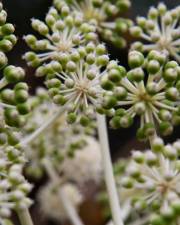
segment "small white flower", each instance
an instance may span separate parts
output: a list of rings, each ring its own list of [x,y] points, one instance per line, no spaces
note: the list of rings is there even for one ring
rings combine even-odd
[[[40,208],[44,216],[54,219],[58,221],[62,221],[68,219],[68,216],[64,208],[63,204],[58,196],[58,194],[59,188],[63,189],[63,190],[66,195],[66,196],[73,206],[78,212],[78,208],[81,203],[82,203],[83,199],[82,195],[81,194],[75,185],[68,183],[62,185],[62,187],[55,187],[53,184],[49,183],[40,189],[40,190],[38,194],[39,204],[40,202]]]
[[[63,161],[62,165],[59,166],[59,171],[63,173],[65,178],[68,179],[72,180],[76,182],[81,185],[82,184],[84,184],[89,181],[93,181],[97,183],[101,182],[102,171],[101,158],[100,148],[99,144],[94,138],[88,137],[85,139],[86,143],[85,147],[78,151],[76,153],[75,157],[71,159],[72,158],[67,158]]]

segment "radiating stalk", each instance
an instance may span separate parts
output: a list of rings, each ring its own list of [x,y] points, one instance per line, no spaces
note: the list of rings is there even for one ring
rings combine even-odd
[[[102,160],[104,172],[105,180],[111,209],[112,216],[114,224],[115,225],[124,225],[123,220],[122,212],[120,206],[119,199],[117,191],[114,177],[113,172],[113,168],[111,159],[110,152],[108,137],[106,124],[106,120],[104,115],[97,114],[97,119],[98,131],[101,148],[102,156]]]
[[[52,166],[50,161],[48,159],[44,159],[43,162],[44,167],[47,173],[54,184],[56,186],[58,186],[58,195],[63,205],[65,211],[73,225],[84,225],[76,210],[68,198],[68,197],[64,191],[59,185],[60,182],[59,177],[56,172]]]

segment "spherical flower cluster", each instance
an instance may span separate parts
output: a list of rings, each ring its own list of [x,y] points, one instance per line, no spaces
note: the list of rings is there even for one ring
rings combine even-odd
[[[68,216],[64,208],[64,206],[59,197],[58,196],[59,189],[62,189],[65,195],[71,203],[76,209],[78,212],[78,208],[81,203],[83,200],[83,198],[76,186],[70,183],[66,183],[61,186],[63,187],[57,187],[52,184],[53,183],[49,183],[40,189],[40,190],[38,194],[38,198],[40,203],[40,208],[44,216],[60,221],[67,220],[68,218]]]
[[[65,178],[71,180],[79,184],[79,185],[84,184],[89,181],[93,181],[97,183],[97,184],[101,182],[102,170],[101,159],[101,155],[99,143],[93,138],[92,137],[88,137],[84,140],[86,141],[86,145],[80,150],[76,152],[76,154],[74,158],[67,158],[63,161],[62,165],[59,166],[59,171],[63,173]]]
[[[167,7],[162,3],[161,3],[156,7],[158,8],[152,7],[150,9],[147,18],[143,17],[138,17],[137,20],[137,25],[132,27],[131,30],[131,34],[136,37],[141,38],[147,42],[148,43],[144,43],[138,42],[134,43],[132,47],[141,51],[145,51],[147,52],[151,50],[156,50],[161,51],[165,53],[172,58],[178,62],[180,62],[180,40],[179,42],[180,34],[180,7],[178,6],[175,8],[171,10],[167,10]]]
[[[119,181],[121,187],[121,191],[126,198],[126,200],[130,200],[132,205],[137,211],[139,210],[142,212],[147,209],[147,210],[152,217],[150,220],[152,225],[157,224],[171,224],[172,221],[176,221],[179,219],[180,207],[180,194],[179,190],[180,184],[180,166],[178,158],[180,154],[180,140],[177,141],[171,145],[170,144],[164,145],[163,140],[157,137],[154,140],[152,144],[152,151],[148,150],[145,152],[135,151],[133,152],[131,161],[128,163],[126,171],[123,177]]]
[[[140,116],[140,127],[137,133],[138,138],[144,140],[155,133],[157,127],[162,135],[169,135],[173,129],[173,125],[179,124],[179,101],[180,97],[179,92],[179,82],[180,68],[176,61],[167,61],[167,57],[163,53],[153,50],[148,55],[146,58],[138,51],[131,51],[129,54],[129,62],[130,70],[126,72],[125,68],[117,65],[115,61],[108,75],[109,82],[117,83],[113,90],[114,95],[117,100],[116,106],[117,106],[115,114],[110,122],[111,126],[115,128],[122,127],[127,128],[132,124],[135,116]]]
[[[32,202],[27,196],[33,187],[27,182],[22,174],[23,167],[22,164],[16,163],[10,164],[10,162],[5,158],[1,157],[0,162],[0,221],[11,216],[11,210],[22,209],[30,206]]]
[[[0,3],[0,31],[1,35],[0,40],[0,67],[2,74],[0,81],[0,140],[0,145],[9,144],[14,146],[17,142],[17,136],[16,129],[11,127],[19,127],[23,125],[25,121],[24,115],[28,113],[30,109],[27,102],[28,96],[28,88],[26,84],[27,83],[19,82],[24,78],[25,74],[24,70],[20,67],[16,67],[12,65],[8,65],[8,59],[4,52],[10,51],[16,42],[16,38],[14,34],[14,28],[12,24],[6,23],[7,14],[2,8],[2,3]],[[11,84],[11,86],[7,85]]]
[[[33,29],[37,31],[40,35],[44,36],[44,39],[39,40],[33,35],[28,35],[24,37],[25,40],[28,45],[33,51],[31,52],[27,52],[24,57],[30,66],[37,67],[40,65],[45,63],[45,67],[49,62],[57,61],[64,65],[69,61],[69,57],[70,57],[72,53],[74,58],[78,57],[78,50],[81,45],[85,45],[90,41],[96,41],[95,26],[85,23],[80,15],[75,14],[69,12],[69,8],[67,7],[62,8],[61,12],[58,12],[56,8],[51,7],[45,18],[45,23],[37,19],[32,19],[32,25]],[[43,66],[36,70],[36,75],[40,76]]]
[[[113,97],[111,91],[108,92],[101,87],[101,81],[103,82],[108,72],[107,64],[109,63],[109,58],[106,52],[105,46],[102,44],[95,45],[92,41],[84,47],[79,48],[79,53],[76,55],[71,54],[71,55],[67,63],[63,65],[63,71],[60,62],[53,61],[43,67],[41,73],[46,76],[46,81],[45,83],[48,89],[49,94],[55,104],[67,107],[67,120],[70,124],[76,121],[80,122],[84,126],[88,125],[94,115],[94,111],[102,107],[103,99],[107,92],[108,96],[104,104],[109,110],[109,98]]]
[[[74,11],[77,15],[81,15],[84,21],[90,24],[94,24],[98,33],[99,33],[102,38],[112,42],[114,44],[119,47],[125,47],[126,43],[125,39],[120,36],[124,33],[127,32],[128,28],[131,26],[132,22],[129,20],[125,18],[120,17],[120,14],[126,11],[130,6],[131,5],[129,0],[108,1],[106,0],[105,1],[101,0],[88,0],[84,1],[84,0],[77,1],[71,0],[73,1],[63,0],[54,0],[54,5],[61,11],[68,6],[73,13]]]

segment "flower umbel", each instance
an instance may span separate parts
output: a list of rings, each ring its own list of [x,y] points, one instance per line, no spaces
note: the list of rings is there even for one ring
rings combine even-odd
[[[61,63],[53,61],[44,67],[43,72],[46,77],[46,81],[45,83],[48,89],[49,94],[52,98],[54,103],[58,105],[63,105],[67,106],[67,114],[68,112],[67,120],[69,123],[73,123],[78,119],[82,125],[88,125],[89,121],[94,117],[94,111],[102,105],[103,97],[106,95],[107,91],[102,88],[101,85],[102,80],[107,76],[108,69],[107,65],[109,62],[109,58],[106,52],[105,46],[102,44],[98,44],[96,47],[95,44],[91,42],[84,47],[81,47],[79,54],[78,53],[79,58],[75,60],[73,59],[71,54],[71,60],[68,61],[63,70],[61,70]],[[111,95],[112,98],[112,92]]]
[[[175,8],[171,10],[167,10],[167,7],[162,3],[161,3],[156,7],[158,8],[152,7],[150,9],[147,18],[143,17],[138,17],[137,20],[137,26],[132,27],[131,30],[132,35],[136,37],[140,37],[148,43],[145,43],[137,42],[133,44],[132,48],[148,52],[152,50],[158,50],[164,52],[173,59],[177,61],[178,62],[180,62],[180,40],[179,42],[180,34],[180,7],[178,6]]]
[[[82,45],[85,45],[87,42],[96,40],[95,27],[92,25],[85,23],[80,15],[73,13],[70,14],[68,6],[62,9],[60,13],[52,6],[46,16],[45,23],[37,19],[32,19],[32,25],[33,29],[37,31],[40,35],[44,36],[44,39],[39,40],[33,35],[28,35],[24,37],[25,40],[28,45],[34,52],[27,52],[24,57],[30,66],[37,67],[42,64],[50,62],[54,60],[65,63],[68,62],[70,55],[73,54],[76,58],[78,48]],[[40,76],[40,70],[38,70],[36,74]]]
[[[72,12],[74,12],[82,16],[83,20],[88,23],[93,24],[94,24],[98,32],[102,38],[112,42],[114,44],[119,47],[125,47],[126,43],[125,39],[120,36],[127,31],[132,22],[128,19],[120,17],[120,14],[127,10],[130,6],[130,1],[128,0],[110,1],[112,2],[105,0],[106,1],[100,0],[83,0],[77,1],[73,0],[67,1],[69,0],[54,0],[54,5],[60,10],[68,5]]]
[[[166,224],[168,220],[170,225],[172,220],[177,221],[179,215],[180,207],[180,194],[179,190],[180,184],[180,170],[178,156],[179,158],[180,142],[177,141],[171,145],[170,144],[164,145],[163,140],[159,138],[155,138],[152,144],[152,151],[149,150],[145,152],[135,151],[133,152],[131,161],[129,163],[125,174],[119,182],[123,189],[121,190],[125,198],[130,200],[133,206],[137,211],[141,210],[142,213],[146,208],[151,216],[153,212],[159,214],[159,216],[155,218],[153,215],[151,223],[154,225],[157,218],[161,220],[162,224]]]
[[[167,61],[167,58],[164,54],[157,51],[151,51],[145,60],[144,57],[140,52],[134,51],[129,52],[129,65],[132,69],[126,73],[125,68],[117,66],[117,63],[114,63],[114,67],[109,73],[109,79],[117,84],[113,91],[117,99],[117,104],[115,104],[121,108],[118,107],[113,118],[111,121],[111,126],[115,128],[120,127],[129,127],[133,123],[133,119],[136,115],[140,116],[140,128],[137,133],[139,139],[144,139],[154,134],[156,129],[156,125],[159,125],[159,130],[163,135],[167,135],[171,133],[175,124],[178,123],[178,119],[174,120],[173,119],[175,115],[179,118],[179,90],[178,86],[179,76],[179,65],[174,61]]]

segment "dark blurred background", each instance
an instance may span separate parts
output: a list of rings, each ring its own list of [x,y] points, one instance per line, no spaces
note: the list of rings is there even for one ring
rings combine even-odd
[[[32,17],[36,18],[43,19],[48,9],[52,5],[52,0],[3,0],[3,4],[8,13],[8,21],[14,24],[16,28],[16,34],[18,37],[18,42],[12,52],[8,54],[10,63],[24,67],[27,73],[27,80],[30,86],[30,89],[33,94],[35,86],[42,85],[42,79],[35,78],[33,69],[27,67],[25,63],[22,59],[22,54],[24,54],[28,49],[22,38],[24,34],[34,33],[31,28],[30,21]],[[115,161],[119,157],[123,157],[129,155],[130,151],[135,148],[138,149],[144,149],[147,144],[138,142],[135,137],[136,131],[138,127],[138,121],[136,121],[134,127],[127,130],[109,130],[110,144],[111,146],[112,156]],[[86,221],[86,225],[98,225],[102,224],[102,216],[100,211],[99,206],[94,204],[94,200],[90,197],[91,201],[86,202],[82,208],[81,213]],[[159,1],[155,0],[132,0],[132,7],[126,15],[134,20],[137,15],[145,16],[147,12],[149,7],[153,5],[157,5]],[[125,66],[127,65],[127,58],[128,48],[121,50],[111,46],[107,42],[108,49],[110,54],[112,58],[117,59]],[[180,4],[180,0],[164,0],[169,9]],[[39,219],[41,218],[40,214],[36,214],[37,207],[32,212],[36,225],[40,225],[41,223]],[[179,137],[179,129],[175,129],[174,134],[170,138],[166,138],[167,141],[172,141]],[[126,39],[131,41],[131,37],[127,35]],[[88,214],[83,211],[88,208]],[[53,221],[50,221],[49,224],[53,225]],[[44,225],[46,225],[45,221],[42,220]]]

